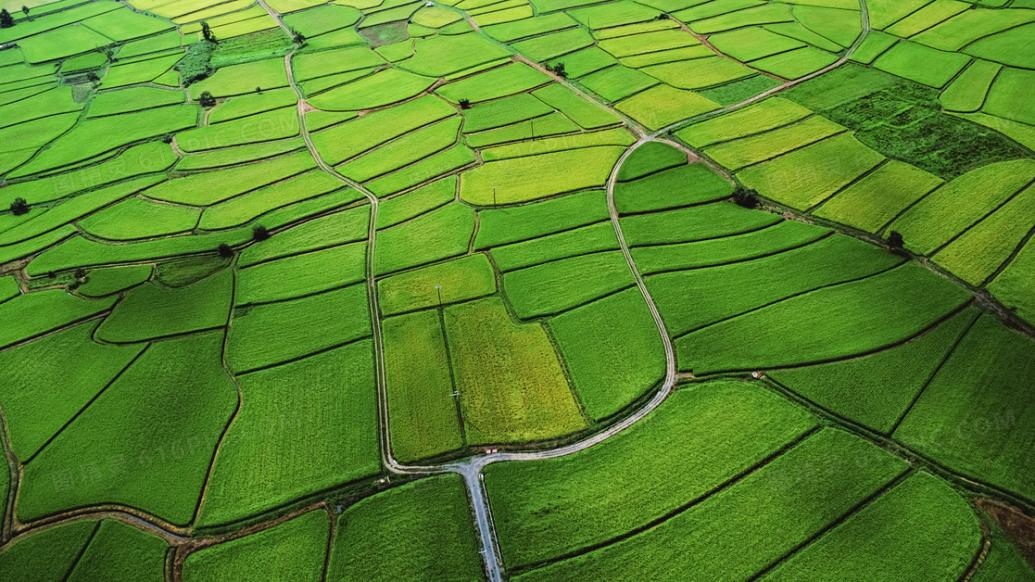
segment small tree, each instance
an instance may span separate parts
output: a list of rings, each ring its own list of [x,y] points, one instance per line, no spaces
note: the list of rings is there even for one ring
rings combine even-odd
[[[735,203],[742,207],[752,209],[759,207],[759,200],[756,192],[739,186],[733,193],[733,199]]]
[[[565,69],[565,66],[563,62],[557,62],[553,67],[553,71],[558,77],[565,78],[567,77],[567,73]]]
[[[658,20],[666,20],[670,19],[669,14],[663,12],[659,14],[658,14],[656,18]]]
[[[30,8],[27,6],[23,5],[21,9],[24,15],[28,18],[30,14]]]
[[[270,238],[271,235],[267,228],[261,225],[256,225],[253,230],[253,239],[258,242],[264,241]]]
[[[7,9],[0,9],[0,28],[8,28],[13,27],[15,23],[11,15]]]
[[[208,91],[204,91],[199,98],[199,103],[205,108],[210,108],[216,106],[216,100],[214,96]]]
[[[234,257],[234,251],[232,247],[225,243],[221,243],[217,248],[217,252],[220,257],[227,259]]]
[[[306,41],[306,36],[296,31],[293,34],[293,42],[299,45],[303,45]]]
[[[903,248],[904,244],[904,240],[902,234],[898,231],[893,230],[889,234],[887,241],[888,245],[893,249],[899,250]]]
[[[18,216],[23,215],[29,212],[30,208],[28,204],[24,198],[20,197],[14,199],[10,206],[10,210],[14,215]]]
[[[202,33],[204,40],[212,43],[216,43],[218,42],[215,36],[212,32],[210,27],[208,23],[202,20],[201,27]]]
[[[463,98],[458,101],[459,105],[462,110],[466,110],[471,108],[471,104],[470,100],[466,98]]]
[[[258,87],[255,87],[255,93],[257,93],[257,94],[262,92],[262,88],[260,86],[256,86]]]

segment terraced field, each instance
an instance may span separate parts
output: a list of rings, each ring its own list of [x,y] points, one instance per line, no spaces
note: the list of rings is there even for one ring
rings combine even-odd
[[[1035,1],[1023,0],[0,0],[0,446],[0,581],[305,580],[1035,580],[1035,25]]]

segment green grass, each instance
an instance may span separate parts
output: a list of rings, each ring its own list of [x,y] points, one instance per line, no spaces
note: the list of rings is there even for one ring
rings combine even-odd
[[[989,284],[988,289],[1002,302],[1009,308],[1028,321],[1035,321],[1035,303],[1032,299],[1035,286],[1035,278],[1031,277],[1035,270],[1035,245],[1029,240],[1010,264]]]
[[[33,535],[28,535],[5,545],[0,551],[0,576],[13,582],[36,582],[40,580],[62,580],[74,563],[78,554],[88,542],[97,526],[96,521],[78,521],[56,527],[45,529]]]
[[[485,255],[481,253],[410,271],[381,280],[378,285],[381,311],[387,316],[442,305],[459,302],[495,293],[496,289],[495,275]]]
[[[309,102],[319,109],[334,111],[354,111],[384,106],[403,101],[421,93],[430,87],[434,80],[428,77],[420,76],[398,69],[392,68],[366,77],[320,94],[310,97]]]
[[[716,201],[729,196],[733,189],[732,185],[703,164],[693,164],[667,170],[633,182],[618,184],[615,190],[615,204],[620,213],[631,213],[657,211],[683,206]]]
[[[377,220],[377,228],[385,228],[398,224],[441,206],[454,199],[457,180],[456,176],[449,176],[413,190],[402,195],[383,200],[380,205]]]
[[[357,71],[384,64],[384,60],[375,52],[371,51],[364,47],[347,47],[338,49],[298,54],[293,58],[292,65],[296,78],[301,81],[353,71]]]
[[[189,93],[192,99],[197,100],[203,92],[209,92],[216,97],[223,97],[253,93],[257,87],[266,90],[288,86],[283,60],[278,58],[264,60],[223,67],[204,80],[191,84],[189,88]]]
[[[804,210],[818,204],[874,168],[883,160],[883,156],[867,147],[849,133],[842,133],[815,143],[773,159],[747,168],[737,173],[737,178],[760,194],[797,209]],[[802,167],[810,168],[808,172],[801,172]]]
[[[645,67],[644,72],[668,84],[681,89],[700,89],[717,86],[751,76],[753,72],[751,69],[732,60],[713,56],[707,56],[703,58],[657,64]]]
[[[1035,109],[1025,95],[1027,90],[1035,78],[1032,72],[1018,69],[1006,68],[996,78],[989,91],[984,111],[988,113],[1030,125],[1035,124]]]
[[[905,463],[866,441],[836,429],[825,429],[729,487],[666,519],[658,526],[588,553],[536,570],[518,580],[590,579],[598,577],[703,580],[748,578],[808,539],[890,481],[906,467]],[[679,500],[687,503],[695,498],[684,493]]]
[[[81,122],[27,164],[13,172],[7,177],[24,176],[85,160],[131,143],[161,136],[194,126],[197,118],[197,107],[182,105],[87,120]]]
[[[346,288],[289,301],[236,309],[227,339],[227,359],[233,371],[240,372],[258,369],[316,353],[322,350],[369,336],[370,332],[369,314],[366,305],[366,287],[361,283]]]
[[[21,221],[0,234],[0,244],[6,245],[24,241],[43,234],[76,220],[106,206],[117,202],[157,182],[158,178],[151,176],[123,182],[75,196],[37,215],[27,215],[30,219]]]
[[[321,197],[333,197],[343,204],[359,200],[363,195],[351,189],[341,189],[342,185],[340,181],[321,170],[311,170],[223,201],[206,208],[197,224],[198,228],[208,230],[216,230],[237,227],[278,209],[285,209]],[[242,168],[238,175],[251,168]],[[253,169],[253,175],[258,174]]]
[[[467,99],[472,103],[477,103],[523,92],[547,83],[549,79],[542,73],[523,63],[511,63],[500,67],[491,69],[483,73],[457,80],[447,84],[436,91],[438,95],[453,102],[457,102],[461,99]]]
[[[907,248],[921,254],[930,254],[977,222],[1016,193],[1035,177],[1035,163],[1027,159],[1022,159],[987,165],[967,173],[947,183],[932,193],[897,219],[889,228],[898,231],[903,235]],[[977,191],[983,194],[979,197],[973,194]]]
[[[586,427],[578,405],[569,387],[558,357],[544,329],[537,323],[518,323],[512,320],[502,302],[496,297],[446,307],[444,314],[446,334],[469,445],[542,440],[561,437]]]
[[[371,342],[362,341],[293,363],[239,377],[243,405],[222,443],[214,464],[199,518],[202,526],[229,523],[264,512],[341,484],[376,475],[381,471],[376,406]]]
[[[962,234],[934,255],[935,262],[970,284],[978,286],[999,271],[999,267],[1011,259],[1015,250],[1026,240],[1035,223],[1035,186],[1028,186],[1002,207]]]
[[[975,61],[946,88],[938,98],[944,109],[961,112],[975,112],[981,109],[993,81],[1002,69],[1000,65],[986,61]]]
[[[687,154],[667,144],[656,142],[647,142],[635,150],[624,162],[620,169],[617,177],[619,181],[626,181],[638,179],[676,166],[685,165],[687,161]]]
[[[492,254],[495,264],[500,271],[505,272],[532,266],[569,257],[608,250],[618,250],[618,243],[612,224],[608,220],[585,226],[530,240],[494,248]]]
[[[755,230],[692,242],[645,246],[632,249],[632,255],[642,275],[666,271],[707,267],[756,258],[813,242],[828,235],[830,231],[798,221],[781,221]]]
[[[249,536],[232,540],[196,551],[188,555],[182,566],[182,577],[185,582],[200,582],[224,580],[229,577],[245,580],[259,579],[267,576],[290,578],[294,580],[315,582],[321,578],[327,545],[329,525],[327,513],[321,510],[311,511],[284,523]]]
[[[753,384],[734,381],[719,381],[678,389],[664,404],[644,420],[595,447],[565,457],[543,461],[493,464],[485,469],[485,479],[504,563],[509,571],[604,542],[661,517],[684,504],[701,497],[815,426],[815,421],[804,411]]]
[[[477,33],[472,32],[467,34],[446,36],[437,35],[426,39],[418,39],[413,42],[414,56],[398,66],[414,73],[431,77],[441,77],[509,56],[509,51]]]
[[[765,161],[816,142],[842,132],[845,128],[820,116],[812,116],[779,128],[759,134],[715,145],[705,149],[703,153],[724,167],[734,170]]]
[[[597,146],[494,161],[461,173],[460,182],[460,198],[472,204],[484,206],[525,202],[558,194],[603,186],[624,148],[612,146]],[[530,181],[522,182],[513,181],[512,176],[527,175],[532,177]]]
[[[0,352],[0,365],[7,371],[6,388],[0,399],[4,412],[11,450],[21,459],[29,458],[92,398],[142,351],[143,346],[115,346],[96,343],[90,338],[96,327],[96,323],[84,323],[33,342]],[[73,373],[76,379],[75,383],[67,383],[67,375]],[[66,385],[66,390],[56,391],[53,386]],[[23,362],[38,362],[30,367]],[[0,471],[6,477],[7,471]]]
[[[294,108],[288,107],[249,116],[221,123],[191,129],[176,135],[177,144],[186,152],[202,151],[293,137],[299,135],[299,127],[297,113]]]
[[[199,206],[213,205],[295,175],[312,168],[314,164],[307,150],[270,159],[263,160],[262,164],[252,164],[189,174],[166,181],[146,191],[146,196],[153,199],[180,204]]]
[[[153,270],[152,265],[132,265],[134,266],[95,269],[88,272],[86,282],[79,286],[77,292],[81,295],[92,298],[106,296],[139,284],[149,279]]]
[[[649,277],[647,283],[671,333],[679,335],[737,315],[758,307],[825,286],[881,272],[903,262],[900,258],[866,243],[848,237],[832,236],[800,247],[753,259],[705,268],[667,273]]]
[[[980,544],[982,535],[978,519],[967,502],[950,486],[928,473],[922,472],[911,477],[891,490],[776,568],[764,580],[888,579],[919,581],[955,578],[964,574]]]
[[[370,113],[352,121],[337,125],[315,133],[311,138],[325,161],[330,164],[337,164],[391,139],[405,134],[419,127],[454,114],[455,110],[440,99],[428,95],[387,110]]]
[[[131,197],[79,221],[78,226],[91,235],[109,240],[129,240],[182,233],[192,230],[198,223],[201,216],[200,209],[155,203],[139,197]]]
[[[352,180],[363,182],[413,163],[418,163],[422,159],[446,148],[456,142],[461,122],[460,117],[451,117],[446,119],[413,131],[395,140],[366,153],[337,167],[340,172]]]
[[[90,50],[111,45],[113,40],[83,25],[74,25],[66,28],[43,33],[19,40],[18,44],[27,63],[38,63],[66,57]]]
[[[386,319],[383,323],[384,332],[386,379],[388,391],[389,423],[392,451],[396,458],[407,461],[436,456],[458,449],[464,445],[455,397],[450,366],[440,312],[430,310]]]
[[[136,580],[161,580],[165,570],[165,557],[167,546],[164,541],[131,526],[115,520],[104,520],[99,523],[98,528],[66,579],[72,582],[88,582],[96,580],[104,580],[114,582],[132,582]]]
[[[800,120],[810,115],[811,111],[781,97],[774,97],[736,111],[711,119],[697,123],[676,132],[677,136],[692,146],[703,147],[740,138],[760,132],[775,129]]]
[[[285,300],[338,288],[365,280],[366,252],[366,243],[353,243],[269,261],[238,271],[235,299],[237,306]]]
[[[626,407],[662,380],[665,370],[664,350],[656,327],[638,288],[632,288],[572,310],[550,320],[548,324],[563,357],[573,385],[588,416],[597,421],[610,417]]]
[[[479,212],[479,228],[474,246],[480,249],[526,240],[609,219],[604,191],[591,190],[534,203],[498,209],[484,209]]]
[[[779,217],[758,212],[750,212],[731,203],[716,203],[667,211],[622,217],[621,224],[625,237],[629,245],[633,247],[658,244],[698,241],[750,231],[779,222]]]
[[[217,441],[236,404],[236,391],[221,363],[222,333],[217,332],[162,342],[151,347],[74,422],[63,431],[25,469],[18,509],[19,519],[28,520],[83,505],[115,503],[137,508],[175,524],[185,525],[192,518]]]
[[[603,108],[596,104],[582,98],[562,85],[552,84],[533,92],[535,96],[564,114],[585,129],[593,129],[618,123],[619,119],[615,114]]]
[[[411,576],[416,572],[425,577],[438,579],[451,578],[476,581],[483,576],[478,544],[461,478],[452,474],[423,478],[364,499],[347,509],[338,519],[337,534],[332,544],[327,578],[338,580],[397,580]]]
[[[240,254],[238,265],[243,267],[295,254],[366,239],[369,222],[369,206],[363,206],[355,209],[341,211],[307,221],[277,234],[270,239],[244,249]]]
[[[621,128],[616,128],[551,137],[544,136],[544,124],[549,132],[549,119],[558,113],[527,121],[532,139],[514,143],[510,143],[482,149],[480,153],[483,161],[488,162],[506,159],[527,157],[550,153],[568,151],[601,146],[629,146],[636,140],[628,130]],[[578,129],[571,126],[571,130]]]
[[[728,370],[753,370],[823,361],[862,353],[908,339],[961,306],[969,299],[969,294],[912,264],[906,265],[855,283],[829,287],[798,296],[716,324],[679,339],[676,344],[680,367],[701,373]]]
[[[634,284],[629,267],[622,253],[615,251],[588,254],[560,260],[508,272],[503,275],[503,288],[510,303],[518,317],[525,319],[560,313]]]
[[[675,88],[665,85],[658,85],[623,100],[615,107],[652,130],[657,130],[675,123],[720,108],[717,104],[696,93]]]
[[[929,385],[896,432],[896,439],[958,472],[997,486],[1027,499],[1035,498],[1035,482],[1030,451],[1033,440],[1031,433],[1019,427],[1031,426],[1032,412],[1016,403],[1035,377],[1032,365],[1035,343],[1001,325],[987,314],[976,323]]]
[[[10,323],[0,328],[0,348],[5,348],[17,343],[96,315],[109,309],[114,303],[114,299],[98,300],[93,301],[77,298],[59,289],[24,294],[0,304],[0,319]],[[28,318],[18,314],[33,313],[34,317]]]
[[[586,76],[579,80],[581,84],[604,99],[610,102],[615,102],[640,92],[648,88],[658,84],[658,80],[636,69],[620,65],[615,65]]]
[[[769,376],[808,399],[852,421],[882,433],[888,433],[906,411],[978,315],[976,310],[968,309],[953,317],[927,333],[909,342],[871,355],[807,367],[772,371]]]
[[[176,164],[176,169],[184,171],[212,169],[265,159],[289,152],[296,151],[304,147],[304,142],[300,137],[287,139],[216,149],[187,155]]]
[[[104,92],[98,94],[90,103],[89,116],[93,117],[123,113],[167,105],[178,104],[184,102],[184,94],[179,91],[173,91],[149,87],[134,87],[121,90]]]
[[[1030,40],[1035,25],[1028,24],[1013,28],[997,34],[978,40],[966,48],[967,52],[978,57],[996,61],[1010,66],[1027,68],[1032,66],[1033,62],[1031,56],[1026,49]]]
[[[375,257],[375,272],[381,275],[459,255],[465,253],[474,228],[474,214],[470,208],[460,204],[452,203],[398,225],[379,231]]]
[[[97,330],[97,337],[103,341],[119,343],[134,342],[166,337],[225,326],[229,314],[233,284],[233,272],[229,269],[225,269],[196,283],[179,288],[167,287],[154,283],[141,286],[128,293],[118,304]]]
[[[897,160],[890,160],[871,173],[839,192],[815,211],[816,215],[872,233],[880,232],[886,224],[943,183],[941,179],[920,169]]]

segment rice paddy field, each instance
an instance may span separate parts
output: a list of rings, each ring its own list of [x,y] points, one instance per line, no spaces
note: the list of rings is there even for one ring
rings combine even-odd
[[[0,581],[161,582],[408,580],[1035,581],[1035,0],[19,0],[0,5]]]

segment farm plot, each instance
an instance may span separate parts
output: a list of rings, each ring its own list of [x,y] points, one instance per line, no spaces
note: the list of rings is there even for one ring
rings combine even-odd
[[[174,523],[187,524],[192,518],[218,438],[234,410],[237,399],[235,389],[221,363],[222,332],[215,332],[154,344],[82,413],[76,422],[65,428],[25,466],[23,488],[17,509],[20,519],[30,520],[78,506],[115,503],[146,511]],[[69,467],[89,467],[71,474]],[[194,387],[187,393],[182,386]]]
[[[504,562],[510,572],[518,572],[564,555],[584,551],[647,525],[707,494],[726,481],[751,468],[770,455],[814,429],[815,421],[804,411],[751,383],[720,381],[681,388],[645,420],[592,449],[561,458],[535,462],[494,464],[486,468],[485,479]],[[621,501],[634,498],[642,501],[634,504]]]
[[[479,580],[483,578],[477,538],[473,529],[468,504],[460,477],[449,474],[421,479],[366,498],[347,508],[338,518],[336,533],[331,545],[328,569],[328,576],[334,579],[356,579],[403,578],[419,571],[431,577],[454,577],[467,580]]]
[[[1030,455],[1024,453],[1031,445],[1032,433],[1017,428],[1031,425],[1030,410],[1014,405],[1015,400],[1029,395],[1035,373],[1035,342],[1004,327],[986,315],[977,321],[934,377],[894,434],[897,439],[948,466],[969,476],[1005,489],[1025,499],[1031,499],[1035,494]]]
[[[329,533],[329,522],[326,512],[316,509],[284,523],[252,535],[205,548],[189,554],[183,564],[182,576],[185,581],[202,582],[222,580],[229,576],[253,577],[272,576],[286,576],[299,580],[314,581],[320,579],[323,567]]]
[[[226,434],[216,457],[200,511],[199,523],[206,526],[232,522],[338,485],[376,475],[380,470],[371,343],[363,341],[282,366],[239,377],[242,403],[234,422]]]
[[[960,308],[970,297],[967,293],[914,265],[907,264],[857,281],[833,285],[763,306],[743,315],[719,322],[677,339],[676,346],[681,368],[694,370],[698,373],[734,370],[753,370],[827,361],[848,355],[864,353],[895,344],[915,336]]]
[[[586,423],[561,367],[560,360],[544,329],[538,323],[518,323],[512,320],[499,298],[487,298],[446,308],[443,315],[451,362],[459,395],[467,439],[470,444],[484,444],[544,440],[562,437],[584,428]]]

